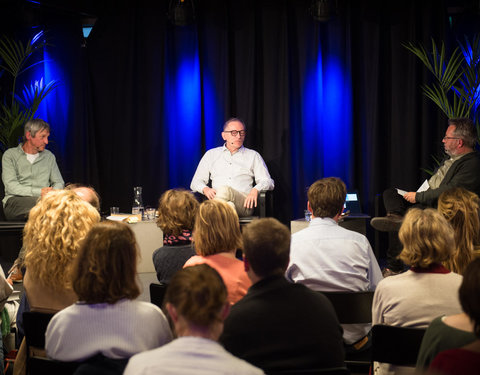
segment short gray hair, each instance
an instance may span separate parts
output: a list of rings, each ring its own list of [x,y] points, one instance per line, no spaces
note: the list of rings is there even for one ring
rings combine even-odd
[[[475,127],[473,121],[468,118],[453,118],[448,120],[448,125],[455,126],[455,131],[454,129],[453,134],[461,138],[466,146],[469,148],[474,148],[477,142],[478,138],[477,132]]]
[[[35,137],[36,133],[43,130],[48,130],[46,131],[50,132],[50,127],[48,123],[41,119],[38,118],[36,119],[29,120],[25,125],[24,128],[24,133],[23,140],[26,141],[26,133],[30,131],[31,137]]]
[[[240,122],[243,126],[246,131],[246,126],[244,122],[240,119],[235,117],[231,117],[233,118],[229,118],[224,124],[223,126],[223,130],[224,132],[228,125],[228,124],[235,121],[238,122]]]

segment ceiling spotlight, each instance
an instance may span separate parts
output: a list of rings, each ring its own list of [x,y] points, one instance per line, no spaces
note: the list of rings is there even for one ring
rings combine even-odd
[[[170,0],[169,8],[168,13],[168,17],[173,24],[177,26],[185,26],[194,22],[195,20],[195,10],[193,0]]]
[[[310,7],[310,13],[312,17],[316,20],[321,22],[325,22],[329,20],[335,13],[335,5],[333,4],[333,0],[312,0]]]

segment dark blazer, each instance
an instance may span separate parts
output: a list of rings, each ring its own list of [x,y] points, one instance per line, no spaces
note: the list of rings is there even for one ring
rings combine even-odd
[[[429,189],[423,192],[418,192],[416,195],[416,201],[423,205],[435,207],[438,199],[441,193],[453,187],[462,187],[475,193],[480,196],[480,158],[478,152],[474,151],[465,155],[461,158],[453,163],[446,174],[440,185],[437,189]]]
[[[230,314],[225,321],[223,333],[219,341],[233,354],[262,369],[267,373],[274,370],[291,370],[336,367],[344,367],[344,349],[342,336],[343,332],[330,301],[323,294],[311,290],[303,285],[290,283],[282,275],[265,278],[251,286],[246,295],[233,306]]]

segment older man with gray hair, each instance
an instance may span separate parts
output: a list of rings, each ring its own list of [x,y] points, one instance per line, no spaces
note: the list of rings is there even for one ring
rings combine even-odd
[[[50,134],[50,127],[48,123],[41,119],[32,119],[25,124],[23,142],[16,147],[8,149],[4,154],[2,158],[2,178],[5,190],[5,196],[3,200],[4,213],[8,221],[25,221],[31,208],[36,204],[38,198],[44,195],[53,189],[63,189],[64,182],[56,162],[55,156],[45,148],[48,143],[48,138]]]

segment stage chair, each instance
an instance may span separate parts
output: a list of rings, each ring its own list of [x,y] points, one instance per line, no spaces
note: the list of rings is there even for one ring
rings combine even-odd
[[[426,329],[406,327],[399,327],[380,324],[372,326],[372,366],[374,362],[388,363],[393,365],[415,367],[420,346]]]
[[[163,302],[168,284],[164,283],[151,283],[149,288],[150,292],[150,299],[152,304],[154,304],[160,308],[162,308]]]
[[[337,315],[340,324],[364,324],[372,322],[372,305],[374,293],[373,291],[362,291],[358,292],[320,292],[323,294],[329,299],[333,306]],[[371,362],[371,355],[370,350],[366,350],[365,352],[357,353],[353,356],[347,354],[345,361],[348,369],[353,373],[369,373]]]

